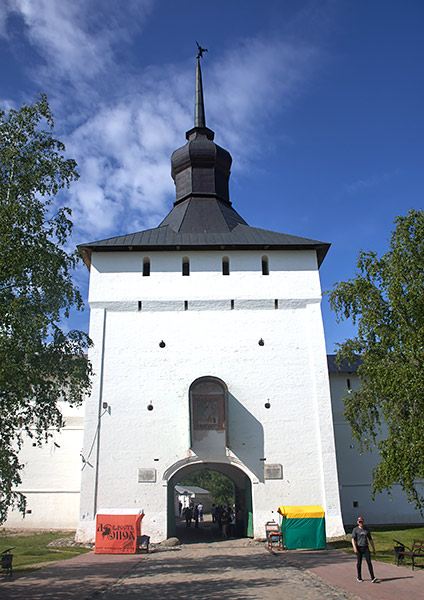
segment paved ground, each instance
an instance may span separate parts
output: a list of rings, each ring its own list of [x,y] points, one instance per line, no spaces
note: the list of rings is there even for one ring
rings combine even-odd
[[[325,582],[321,579],[299,568],[283,563],[280,556],[272,555],[260,544],[243,545],[243,542],[224,541],[187,546],[166,555],[160,553],[151,556],[148,561],[135,567],[128,577],[121,579],[103,596],[101,600],[134,600],[142,598],[148,600],[162,600],[166,598],[181,600],[191,597],[197,600],[270,600],[278,599],[291,600],[316,600],[325,598],[331,600],[354,600],[354,596]]]
[[[92,552],[61,562],[30,573],[13,575],[11,579],[7,576],[0,576],[0,600],[82,600],[99,597],[101,591],[109,587],[120,578],[129,573],[133,567],[143,559],[144,555],[97,555]]]
[[[364,600],[398,600],[404,598],[424,599],[424,567],[412,571],[410,567],[398,567],[394,564],[373,561],[375,574],[379,582],[372,585],[369,574],[365,563],[362,568],[363,583],[357,583],[356,578],[356,557],[336,550],[326,551],[291,551],[284,554],[283,561],[291,565],[306,569],[310,573],[323,579],[327,582],[355,595]]]
[[[381,583],[372,584],[369,579],[361,583],[356,582],[355,558],[340,551],[297,551],[270,553],[264,545],[250,540],[217,540],[205,529],[201,543],[193,543],[198,535],[192,530],[178,532],[187,542],[180,546],[138,555],[97,555],[90,553],[20,576],[14,576],[12,581],[0,577],[0,599],[5,600],[95,600],[155,600],[162,599],[182,600],[191,597],[201,600],[272,600],[276,599],[293,600],[352,600],[359,598],[366,600],[398,600],[403,597],[418,599],[424,597],[424,568],[416,570],[375,562],[375,572]]]

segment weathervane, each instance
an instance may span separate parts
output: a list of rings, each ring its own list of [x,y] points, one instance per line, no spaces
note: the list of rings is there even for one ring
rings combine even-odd
[[[196,40],[196,44],[198,49],[198,53],[196,58],[202,58],[204,52],[208,52],[209,51],[205,48],[202,48]]]

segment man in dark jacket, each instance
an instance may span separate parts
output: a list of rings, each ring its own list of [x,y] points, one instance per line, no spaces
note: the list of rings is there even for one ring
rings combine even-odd
[[[367,527],[365,527],[363,517],[358,517],[357,521],[357,525],[352,532],[352,543],[354,551],[357,556],[357,582],[363,582],[361,571],[362,567],[362,559],[364,555],[365,557],[373,584],[377,581],[374,574],[368,542],[371,544],[374,554],[376,553],[374,543],[372,539],[371,533]]]
[[[186,522],[186,527],[190,527],[193,515],[193,512],[190,506],[187,506],[184,510],[184,518]]]

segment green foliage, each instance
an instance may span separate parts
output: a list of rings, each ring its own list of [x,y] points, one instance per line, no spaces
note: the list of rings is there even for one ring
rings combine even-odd
[[[346,282],[338,283],[330,293],[330,303],[340,319],[351,318],[358,328],[356,337],[346,340],[339,348],[338,359],[353,362],[355,355],[360,355],[363,360],[358,372],[362,389],[345,396],[345,414],[361,450],[376,447],[379,454],[379,463],[373,471],[373,494],[399,483],[411,502],[424,514],[424,498],[417,484],[418,479],[424,480],[424,229],[424,211],[411,210],[408,215],[395,220],[396,228],[391,237],[388,252],[380,258],[373,252],[360,251],[354,278]]]
[[[69,208],[61,208],[55,213],[52,205],[56,194],[78,178],[75,161],[64,157],[65,146],[53,137],[53,117],[46,98],[43,94],[35,104],[7,113],[0,111],[0,426],[1,438],[0,461],[0,523],[4,522],[10,506],[18,506],[23,512],[26,500],[14,490],[21,481],[18,454],[25,432],[39,442],[48,436],[48,428],[62,426],[62,417],[57,405],[58,399],[78,404],[89,387],[90,366],[84,353],[89,343],[88,337],[81,331],[66,331],[60,327],[62,318],[68,316],[71,308],[83,309],[82,299],[72,280],[72,272],[78,261],[77,255],[68,253],[65,247],[72,230]]]
[[[207,470],[202,470],[191,474],[182,479],[179,485],[196,486],[200,487],[209,491],[213,502],[218,505],[230,505],[234,503],[234,486],[231,480],[227,477],[219,472]]]

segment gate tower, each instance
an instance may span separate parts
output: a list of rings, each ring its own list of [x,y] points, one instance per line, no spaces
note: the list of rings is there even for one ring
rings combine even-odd
[[[144,509],[143,530],[155,543],[173,534],[173,487],[182,475],[203,468],[212,468],[232,477],[243,505],[251,536],[264,537],[264,525],[280,505],[321,504],[325,510],[328,536],[343,534],[339,494],[331,406],[322,317],[319,268],[329,248],[328,243],[251,227],[231,205],[228,186],[232,157],[214,142],[214,132],[206,127],[200,61],[197,57],[194,127],[186,133],[187,143],[173,153],[171,160],[177,198],[171,211],[157,228],[85,244],[79,247],[90,272],[90,335],[94,343],[89,356],[95,372],[92,393],[86,403],[80,517],[78,539],[94,540],[95,516],[98,509]]]

